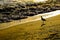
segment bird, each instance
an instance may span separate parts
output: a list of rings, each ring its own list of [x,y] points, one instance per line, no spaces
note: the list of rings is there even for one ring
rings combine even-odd
[[[42,22],[43,22],[41,26],[45,25],[45,23],[43,23],[47,20],[45,19],[41,16],[41,18]]]

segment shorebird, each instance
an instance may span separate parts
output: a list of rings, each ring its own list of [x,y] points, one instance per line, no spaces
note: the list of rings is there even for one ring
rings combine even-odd
[[[41,26],[45,25],[45,23],[46,19],[44,19],[41,15],[42,25]]]

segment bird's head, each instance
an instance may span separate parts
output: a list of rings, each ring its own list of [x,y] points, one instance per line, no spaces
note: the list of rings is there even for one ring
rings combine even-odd
[[[42,16],[41,15],[41,17],[42,17]]]

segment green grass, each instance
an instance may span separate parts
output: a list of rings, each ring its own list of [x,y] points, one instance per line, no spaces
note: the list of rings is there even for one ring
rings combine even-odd
[[[60,37],[60,15],[57,16],[55,17],[49,18],[49,19],[46,19],[47,21],[45,22],[45,25],[41,27],[42,21],[39,20],[39,21],[35,21],[35,22],[29,22],[30,23],[20,24],[20,25],[17,25],[3,30],[0,30],[0,40],[46,40],[46,38],[48,38],[52,34],[58,33],[57,35]],[[53,40],[55,37],[53,39],[52,38],[47,39],[48,40],[50,39],[50,40]],[[57,36],[56,36],[57,37]],[[57,40],[57,39],[56,40]],[[60,40],[60,39],[59,40]]]

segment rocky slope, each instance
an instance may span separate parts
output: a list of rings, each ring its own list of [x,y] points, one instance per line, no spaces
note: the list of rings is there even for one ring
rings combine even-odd
[[[42,5],[34,3],[30,4],[22,5],[24,4],[17,3],[17,4],[13,6],[11,5],[5,5],[1,8],[0,9],[0,23],[9,22],[13,20],[25,19],[26,18],[30,16],[32,16],[43,13],[49,12],[57,10],[60,10],[60,5],[54,4],[55,5],[49,4],[42,4]]]

